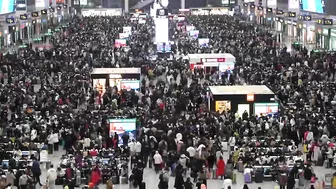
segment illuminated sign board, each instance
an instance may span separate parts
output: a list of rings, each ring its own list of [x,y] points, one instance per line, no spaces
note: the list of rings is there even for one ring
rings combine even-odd
[[[20,16],[20,20],[28,20],[28,15],[26,14],[21,14]]]
[[[32,12],[31,15],[33,17],[38,17],[39,15],[39,13],[37,12]]]

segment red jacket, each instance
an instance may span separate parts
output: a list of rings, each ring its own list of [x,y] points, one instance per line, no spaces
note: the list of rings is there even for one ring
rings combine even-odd
[[[225,164],[224,160],[219,160],[217,163],[217,168],[216,175],[217,177],[222,176],[224,176],[225,172]]]
[[[95,184],[95,185],[99,184],[100,178],[100,171],[98,170],[93,170],[91,174],[91,182]]]

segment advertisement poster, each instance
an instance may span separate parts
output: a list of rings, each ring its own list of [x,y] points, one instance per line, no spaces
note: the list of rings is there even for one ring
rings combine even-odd
[[[10,13],[15,11],[15,0],[0,0],[0,14],[5,14]]]
[[[216,113],[218,110],[221,114],[223,111],[231,110],[231,102],[229,101],[216,101],[215,107]]]
[[[116,39],[115,42],[114,46],[118,48],[123,47],[127,46],[126,45],[126,39]]]
[[[136,134],[136,119],[110,119],[108,120],[109,126],[109,133],[110,137],[112,137],[117,133],[119,137],[119,145],[121,145],[123,144],[122,137],[125,132],[127,132],[129,136],[130,139],[134,139]]]
[[[93,79],[93,85],[96,91],[97,90],[102,97],[105,92],[106,80],[106,79]]]
[[[255,115],[259,116],[262,115],[272,115],[278,113],[279,109],[279,104],[277,103],[254,103],[254,111]]]
[[[140,89],[140,80],[122,80],[120,84],[121,89],[129,90],[133,89],[136,90]]]
[[[194,38],[196,38],[194,39],[198,38],[199,32],[199,30],[191,30],[190,32],[189,30],[189,35]]]

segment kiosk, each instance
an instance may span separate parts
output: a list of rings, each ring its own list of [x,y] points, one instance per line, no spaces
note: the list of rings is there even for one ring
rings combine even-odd
[[[235,58],[232,54],[226,53],[222,53],[224,54],[190,54],[188,55],[189,59],[190,69],[199,68],[203,68],[207,72],[208,72],[213,69],[215,69],[221,72],[224,72],[228,70],[233,70],[234,68],[236,59]]]
[[[141,83],[140,78],[141,72],[141,68],[96,68],[92,70],[91,76],[93,85],[100,93],[104,94],[107,87],[116,87],[119,89],[117,90],[124,89],[129,90],[133,89],[136,90],[140,89],[140,85]]]
[[[264,115],[271,115],[278,114],[279,110],[279,104],[275,100],[275,95],[267,86],[263,85],[241,85],[239,86],[209,86],[208,105],[209,109],[214,111],[218,111],[220,112],[230,110],[238,113],[241,117],[245,110],[250,116],[252,112],[252,114],[257,116]]]

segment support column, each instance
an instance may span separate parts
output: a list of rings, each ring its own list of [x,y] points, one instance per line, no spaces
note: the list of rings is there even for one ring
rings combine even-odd
[[[124,5],[125,13],[128,13],[129,11],[129,0],[124,0]]]
[[[185,0],[181,0],[181,9],[185,9]]]

